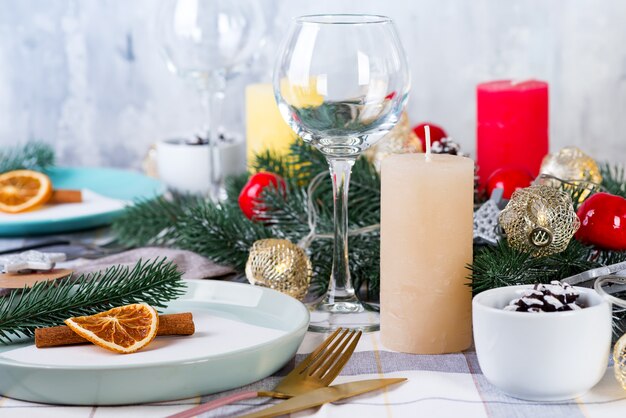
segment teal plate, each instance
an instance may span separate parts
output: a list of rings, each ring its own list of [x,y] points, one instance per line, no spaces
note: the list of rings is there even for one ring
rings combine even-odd
[[[90,344],[42,349],[35,348],[32,342],[0,346],[0,395],[22,400],[55,404],[88,405],[115,405],[165,401],[205,395],[243,386],[264,378],[279,370],[294,356],[305,335],[310,316],[304,305],[295,299],[270,289],[236,283],[212,281],[190,281],[186,295],[170,304],[168,312],[192,312],[197,332],[192,336],[158,337],[147,347],[137,353],[122,355],[113,353]]]
[[[0,236],[20,236],[70,232],[109,224],[123,212],[123,205],[111,205],[109,200],[102,202],[110,205],[99,208],[96,204],[81,203],[69,205],[59,205],[55,207],[45,207],[39,210],[16,215],[0,214]],[[160,181],[135,172],[117,169],[103,168],[59,168],[52,169],[47,172],[53,183],[53,187],[57,189],[88,189],[102,197],[127,202],[142,198],[148,198],[163,194],[166,188]]]

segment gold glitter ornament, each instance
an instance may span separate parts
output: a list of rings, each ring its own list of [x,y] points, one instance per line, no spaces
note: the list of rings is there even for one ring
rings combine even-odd
[[[414,153],[423,152],[420,140],[412,129],[406,112],[403,112],[400,119],[394,128],[377,143],[365,151],[366,158],[375,165],[376,169],[380,172],[380,165],[382,160],[388,156],[393,154]]]
[[[570,195],[562,190],[546,185],[535,185],[515,191],[506,207],[499,215],[499,222],[505,233],[510,246],[520,251],[530,253],[534,256],[539,257],[559,253],[565,250],[571,239],[580,226],[580,221],[574,210]]]
[[[589,195],[594,185],[600,185],[602,181],[602,177],[598,165],[595,160],[576,147],[572,146],[563,148],[558,152],[553,154],[549,154],[543,159],[540,170],[540,174],[548,174],[566,182],[563,186],[565,189],[582,186],[590,189],[582,193],[579,197],[580,202],[584,201]],[[556,179],[547,179],[543,178],[542,183],[555,187],[561,187],[561,182]]]
[[[614,347],[613,357],[614,361],[614,371],[616,379],[618,380],[622,387],[626,390],[626,333],[617,341]]]
[[[281,292],[300,300],[304,298],[307,293],[312,275],[312,265],[304,250],[291,242],[283,239],[263,239],[255,242],[251,247],[245,269],[246,277],[251,284],[267,287]]]

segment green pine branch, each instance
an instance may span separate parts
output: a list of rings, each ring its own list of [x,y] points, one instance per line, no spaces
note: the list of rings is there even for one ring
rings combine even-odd
[[[560,280],[587,270],[606,265],[609,260],[604,253],[600,253],[592,247],[587,246],[573,239],[563,252],[544,257],[533,257],[529,254],[517,250],[509,246],[504,238],[497,245],[478,248],[474,256],[473,264],[469,266],[471,283],[474,293],[479,293],[483,291],[498,287],[521,284],[548,283],[553,280]],[[613,252],[611,261],[626,259],[626,252]]]
[[[49,145],[37,142],[32,142],[21,146],[17,146],[0,151],[0,173],[21,169],[26,169],[42,171],[54,165],[54,151]]]
[[[602,184],[603,189],[609,193],[617,195],[626,198],[626,174],[624,166],[617,166],[606,163],[601,165],[600,169],[602,177],[603,177]]]
[[[247,175],[231,177],[226,180],[227,199],[218,206],[209,202],[177,200],[169,203],[157,200],[141,202],[114,224],[123,242],[142,244],[168,241],[170,245],[195,251],[219,263],[227,264],[243,272],[250,246],[258,239],[274,237],[288,239],[296,243],[308,234],[308,186],[314,177],[323,172],[323,177],[311,197],[317,215],[316,230],[317,234],[333,234],[333,211],[332,186],[325,158],[318,150],[298,139],[291,145],[289,156],[281,156],[269,150],[258,154],[252,164],[255,171],[267,171],[281,175],[286,181],[286,192],[279,188],[267,188],[262,196],[266,212],[263,221],[252,222],[245,218],[239,209],[237,198],[247,179]],[[600,251],[573,241],[563,253],[537,259],[512,249],[504,241],[497,247],[477,248],[470,276],[475,293],[491,288],[519,283],[532,283],[560,279],[597,266],[609,264],[626,259],[626,253]],[[356,160],[352,173],[349,202],[349,228],[354,229],[380,222],[380,175],[366,158]],[[377,297],[379,285],[379,233],[375,231],[368,234],[350,237],[350,266],[355,287],[367,289],[371,297]],[[313,289],[324,291],[332,268],[332,240],[324,237],[314,240],[308,250],[313,266]],[[622,168],[603,165],[602,169],[604,189],[615,194],[626,195],[626,176]],[[576,203],[584,190],[584,186],[563,185]]]
[[[178,234],[176,245],[180,248],[192,251],[202,255],[220,264],[231,266],[240,272],[244,270],[250,248],[255,241],[266,238],[272,238],[274,233],[262,223],[250,221],[242,214],[238,206],[230,205],[216,205],[208,200],[191,208],[177,221],[176,228]]]
[[[195,197],[182,195],[184,196],[176,196],[171,200],[162,197],[140,200],[126,208],[125,212],[114,222],[112,228],[118,238],[119,242],[131,247],[135,246],[158,245],[169,245],[176,244],[179,233],[176,223],[189,209],[201,203],[202,199]]]
[[[268,172],[276,174],[284,178],[292,178],[295,174],[292,169],[292,157],[283,155],[271,150],[264,150],[256,155],[250,166],[251,166],[253,172]]]
[[[184,293],[185,285],[175,264],[164,259],[140,261],[131,269],[126,266],[114,266],[100,272],[82,275],[75,280],[70,278],[61,282],[38,282],[33,287],[13,292],[7,297],[0,299],[0,343],[6,344],[23,337],[33,337],[35,328],[62,325],[64,320],[70,317],[95,314],[116,307],[134,303],[145,302],[156,308],[165,308],[165,303],[178,297]]]

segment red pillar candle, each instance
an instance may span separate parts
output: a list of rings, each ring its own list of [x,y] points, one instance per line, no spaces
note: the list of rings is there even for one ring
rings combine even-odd
[[[504,80],[478,84],[477,91],[477,161],[480,184],[484,186],[491,173],[500,168],[509,167],[525,169],[534,176],[538,175],[542,159],[548,152],[548,86],[545,82],[533,80],[520,81]]]

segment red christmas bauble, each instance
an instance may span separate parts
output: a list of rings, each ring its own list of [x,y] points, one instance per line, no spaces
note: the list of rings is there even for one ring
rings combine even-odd
[[[439,141],[443,138],[447,138],[447,135],[443,128],[435,124],[427,123],[421,123],[413,128],[414,132],[419,139],[422,146],[422,150],[426,151],[426,138],[425,131],[424,127],[428,125],[430,128],[431,145]]]
[[[284,193],[286,188],[284,180],[279,176],[273,173],[265,172],[259,172],[250,177],[250,178],[241,191],[238,200],[239,205],[242,211],[247,218],[253,220],[263,220],[262,215],[265,210],[258,205],[262,203],[261,194],[265,188],[271,185],[274,187],[279,187],[279,184]]]
[[[603,192],[593,194],[582,203],[577,212],[581,225],[575,236],[580,241],[587,244],[591,244],[599,248],[609,250],[622,251],[626,250],[626,200],[622,197]]]
[[[487,192],[490,197],[494,189],[499,188],[503,188],[503,199],[510,199],[515,190],[529,187],[534,179],[532,175],[525,169],[513,168],[500,168],[492,173],[487,180]]]

